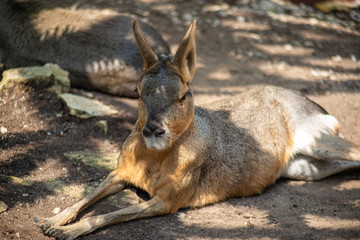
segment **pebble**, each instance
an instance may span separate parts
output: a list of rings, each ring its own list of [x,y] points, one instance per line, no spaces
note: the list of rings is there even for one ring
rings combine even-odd
[[[178,214],[179,219],[180,218],[183,218],[187,215],[185,213],[181,212],[179,213]]]
[[[318,24],[319,20],[318,22],[318,19],[314,18],[310,18],[309,20],[311,25],[315,25]]]
[[[7,211],[8,207],[6,203],[2,201],[0,201],[0,213]]]
[[[253,227],[254,225],[250,222],[252,221],[246,220],[244,223],[245,226],[248,227]]]
[[[17,232],[15,234],[17,238],[20,238],[20,234],[21,233]]]
[[[1,134],[6,134],[8,132],[7,128],[2,126],[0,129]]]
[[[236,19],[238,22],[244,23],[246,20],[247,19],[243,16],[237,16]]]
[[[337,56],[333,56],[331,57],[332,61],[337,62],[341,62],[342,61],[342,57],[339,55],[335,55]]]
[[[62,210],[58,207],[57,207],[53,209],[52,213],[56,214],[60,213],[60,210]]]
[[[285,44],[284,47],[286,51],[290,51],[293,50],[293,46],[290,44]]]
[[[357,60],[356,56],[353,54],[351,54],[350,57],[353,62],[356,62]]]

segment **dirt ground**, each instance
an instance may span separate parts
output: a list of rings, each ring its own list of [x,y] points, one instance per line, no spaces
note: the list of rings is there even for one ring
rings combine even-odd
[[[191,19],[197,18],[197,71],[193,81],[196,103],[200,104],[220,98],[233,96],[255,86],[271,84],[301,91],[324,107],[342,123],[342,135],[356,143],[360,143],[360,36],[359,25],[345,25],[330,19],[321,20],[284,12],[264,11],[251,7],[244,7],[220,1],[123,1],[89,0],[77,2],[77,7],[95,7],[99,9],[112,8],[121,13],[125,13],[146,20],[159,30],[170,45],[173,53],[182,38]],[[65,152],[89,150],[101,153],[117,153],[136,121],[136,100],[123,99],[93,92],[94,97],[119,109],[118,115],[88,119],[80,119],[70,115],[62,102],[52,93],[19,86],[0,92],[0,127],[5,127],[8,132],[0,135],[0,200],[8,204],[8,209],[0,215],[0,239],[48,239],[34,224],[33,217],[38,216],[46,217],[54,215],[53,210],[57,208],[63,209],[75,203],[79,197],[76,193],[70,194],[71,186],[96,186],[109,171],[96,169],[65,157]],[[259,196],[236,198],[198,209],[184,209],[175,214],[113,225],[80,238],[85,240],[98,239],[300,239],[360,239],[360,170],[339,174],[319,182],[306,182],[281,179]],[[118,208],[112,201],[104,200],[84,212],[80,217],[109,212]],[[97,123],[100,119],[108,122],[107,133]],[[59,182],[69,187],[60,192],[53,186]],[[71,89],[73,93],[88,94],[81,90]],[[65,7],[74,7],[69,5],[69,1],[64,1]]]

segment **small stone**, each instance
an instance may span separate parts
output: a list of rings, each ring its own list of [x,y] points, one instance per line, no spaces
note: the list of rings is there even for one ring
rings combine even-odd
[[[8,132],[7,128],[2,126],[0,129],[1,134],[6,134]]]
[[[253,227],[254,225],[248,220],[247,219],[244,223],[245,226],[248,227]]]
[[[8,208],[7,204],[5,202],[1,201],[0,202],[0,213],[5,212]]]
[[[353,62],[356,62],[357,60],[356,56],[353,54],[351,54],[350,57]]]
[[[108,125],[106,120],[100,120],[98,121],[97,122],[97,126],[104,130],[105,133],[109,132],[108,131]]]
[[[181,212],[182,213],[178,213],[178,216],[179,218],[183,218],[187,215],[185,213]]]
[[[252,51],[248,51],[247,55],[249,56],[247,57],[251,57],[250,58],[254,56],[254,53]]]
[[[320,76],[319,72],[317,70],[313,69],[310,70],[312,71],[310,71],[313,76],[316,77]]]
[[[337,56],[333,56],[331,57],[332,61],[337,62],[338,62],[342,61],[342,57],[339,55],[335,55]]]
[[[293,46],[290,44],[285,44],[284,47],[286,51],[290,51],[293,50]]]
[[[17,232],[15,234],[17,238],[20,238],[20,234],[21,233]]]
[[[26,197],[30,194],[26,193],[23,193],[22,196],[24,197]]]
[[[311,25],[315,25],[318,24],[318,20],[315,18],[310,18],[310,20],[309,20]]]
[[[237,16],[236,19],[238,22],[244,23],[246,20],[247,19],[243,16]]]
[[[57,207],[53,209],[52,213],[56,214],[60,213],[60,210],[62,210],[58,207]]]

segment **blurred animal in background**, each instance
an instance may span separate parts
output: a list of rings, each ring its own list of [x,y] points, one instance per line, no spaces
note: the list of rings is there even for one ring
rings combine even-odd
[[[5,68],[39,65],[46,63],[56,63],[69,72],[72,87],[98,91],[125,97],[137,97],[136,86],[141,76],[143,64],[142,58],[139,52],[131,31],[131,22],[134,20],[127,16],[121,15],[112,10],[88,9],[81,9],[71,10],[71,6],[66,6],[67,2],[58,1],[20,0],[0,0],[0,58]],[[169,47],[158,32],[147,23],[141,23],[150,45],[159,54],[170,54]]]

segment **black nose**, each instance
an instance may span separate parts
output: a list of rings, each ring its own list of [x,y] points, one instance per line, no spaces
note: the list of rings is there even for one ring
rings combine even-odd
[[[146,137],[150,137],[154,135],[156,137],[163,137],[165,135],[165,131],[162,127],[157,124],[151,123],[147,123],[143,129],[143,136]]]

